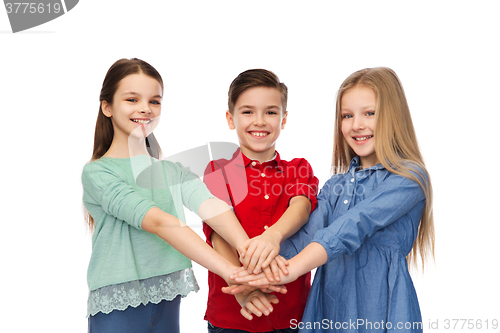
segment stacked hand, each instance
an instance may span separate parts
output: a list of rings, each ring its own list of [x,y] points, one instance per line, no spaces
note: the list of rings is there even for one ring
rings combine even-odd
[[[234,295],[242,308],[240,312],[247,320],[252,320],[252,313],[259,317],[263,314],[267,316],[273,311],[272,304],[277,304],[280,300],[271,292],[278,292],[284,294],[287,292],[286,288],[283,284],[293,281],[289,278],[286,278],[289,273],[287,267],[288,263],[286,259],[278,255],[279,251],[279,238],[271,233],[265,233],[247,241],[238,250],[240,257],[240,261],[243,266],[235,271],[229,278],[237,283],[226,287],[222,288],[222,292]]]

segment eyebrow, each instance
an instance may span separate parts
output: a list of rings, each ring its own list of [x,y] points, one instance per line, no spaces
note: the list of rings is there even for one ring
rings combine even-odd
[[[142,95],[136,92],[130,91],[123,93],[122,96],[125,95],[131,95],[142,96]],[[153,96],[153,98],[162,98],[162,96],[160,95],[157,95]]]
[[[361,109],[362,111],[371,110],[376,110],[376,105],[369,105],[367,106],[366,106]],[[344,107],[341,107],[340,111],[342,112],[343,111],[348,112],[352,112],[352,110],[348,108]]]
[[[250,105],[244,105],[240,106],[237,110],[239,110],[245,108],[254,109],[254,106]]]

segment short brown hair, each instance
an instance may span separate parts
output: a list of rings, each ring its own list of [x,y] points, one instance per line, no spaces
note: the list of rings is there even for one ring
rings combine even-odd
[[[277,75],[270,71],[263,69],[250,69],[239,74],[233,81],[230,86],[228,94],[228,107],[231,114],[233,113],[236,102],[240,95],[247,89],[255,87],[269,87],[277,89],[281,93],[282,111],[286,112],[288,90],[285,84],[280,81]]]

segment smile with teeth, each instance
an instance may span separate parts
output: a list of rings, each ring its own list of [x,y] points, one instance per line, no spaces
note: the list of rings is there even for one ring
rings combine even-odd
[[[131,121],[132,121],[139,124],[144,124],[142,125],[148,124],[152,122],[152,119],[131,119]]]
[[[357,137],[353,137],[354,140],[359,141],[363,141],[369,139],[373,137],[373,135],[369,135],[371,136]]]
[[[268,135],[270,133],[266,132],[250,132],[251,135],[258,137],[263,137]]]

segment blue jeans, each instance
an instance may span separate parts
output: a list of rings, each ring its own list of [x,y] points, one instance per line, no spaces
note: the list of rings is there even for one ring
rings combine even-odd
[[[213,325],[208,321],[208,332],[211,333],[253,333],[251,332],[242,330],[234,329],[226,329],[217,327]],[[298,328],[295,329],[289,328],[285,329],[280,329],[272,331],[265,333],[273,333],[271,332],[280,333],[296,333],[298,332]]]
[[[181,296],[180,295],[171,301],[162,300],[159,304],[149,303],[145,305],[140,304],[137,308],[129,307],[123,311],[115,310],[108,314],[100,312],[94,316],[90,316],[88,320],[88,333],[179,333],[179,312]]]

